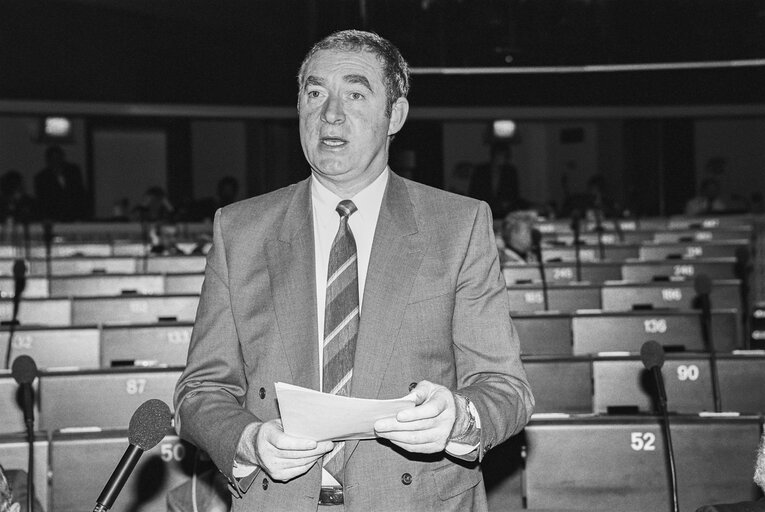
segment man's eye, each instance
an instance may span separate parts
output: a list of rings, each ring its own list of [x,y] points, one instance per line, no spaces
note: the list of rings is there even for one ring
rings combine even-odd
[[[315,90],[311,90],[313,91],[308,91],[307,96],[310,98],[318,98],[320,95],[319,91]]]
[[[351,99],[355,100],[359,100],[364,98],[363,94],[356,92],[352,92],[350,95]]]

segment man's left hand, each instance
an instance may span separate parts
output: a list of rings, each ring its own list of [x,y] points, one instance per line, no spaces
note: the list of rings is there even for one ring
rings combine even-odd
[[[387,418],[379,420],[374,425],[375,431],[378,437],[388,439],[394,444],[410,452],[421,453],[436,453],[444,450],[448,442],[455,421],[456,413],[455,399],[451,391],[445,387],[423,380],[416,387],[406,398],[412,398],[415,402],[415,407],[399,412],[395,418]]]

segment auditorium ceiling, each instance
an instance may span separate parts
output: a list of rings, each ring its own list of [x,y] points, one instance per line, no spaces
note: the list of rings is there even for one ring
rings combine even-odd
[[[765,76],[762,65],[727,66],[726,62],[765,60],[765,0],[165,0],[0,0],[0,64],[5,79],[0,82],[0,99],[33,99],[38,100],[285,105],[294,103],[294,75],[301,58],[312,41],[334,30],[352,27],[373,29],[394,41],[415,68],[478,68],[485,72],[469,78],[417,75],[413,93],[429,104],[481,105],[486,102],[511,105],[703,103],[761,103]],[[723,63],[705,69],[613,72],[594,75],[568,70],[563,76],[546,73],[554,67],[677,63]],[[540,72],[502,75],[487,74],[485,69],[514,71],[540,67]],[[488,92],[477,99],[473,93],[478,85]]]

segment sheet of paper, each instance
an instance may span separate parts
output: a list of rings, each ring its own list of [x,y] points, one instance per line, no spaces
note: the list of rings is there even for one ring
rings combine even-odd
[[[375,437],[373,425],[379,419],[395,416],[400,411],[414,407],[414,401],[408,399],[378,400],[337,396],[285,383],[277,382],[275,386],[284,431],[290,435],[319,441],[326,440],[338,440],[371,439]]]

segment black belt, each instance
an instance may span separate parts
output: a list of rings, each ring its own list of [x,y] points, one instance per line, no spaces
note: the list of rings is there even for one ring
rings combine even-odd
[[[320,492],[318,505],[342,505],[344,502],[344,497],[343,488],[340,486],[322,486]]]

